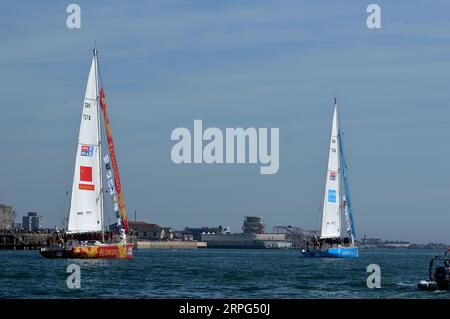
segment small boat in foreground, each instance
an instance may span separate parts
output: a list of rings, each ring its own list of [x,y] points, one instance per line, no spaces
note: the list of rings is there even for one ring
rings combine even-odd
[[[328,163],[322,211],[322,222],[319,238],[313,238],[302,250],[302,256],[310,258],[321,258],[325,257],[334,258],[354,258],[359,257],[359,249],[355,244],[355,231],[354,227],[351,203],[346,160],[345,161],[341,130],[339,126],[337,98],[334,99],[334,109]],[[341,227],[343,214],[345,217],[348,236],[343,237]]]
[[[418,289],[425,291],[450,291],[450,256],[447,256],[447,254],[450,250],[447,250],[444,256],[436,256],[430,260],[428,272],[429,272],[429,281],[421,280],[418,285]],[[439,266],[434,263],[440,261],[444,262]]]
[[[128,225],[118,167],[106,105],[103,87],[99,86],[97,51],[95,48],[89,74],[84,102],[82,108],[82,114],[78,140],[68,221],[67,230],[62,236],[57,235],[56,242],[50,240],[47,246],[40,250],[41,255],[47,258],[104,258],[127,259],[133,258],[133,244],[127,241]],[[105,213],[104,196],[107,192],[109,196],[117,222],[118,234],[111,233],[105,237]],[[102,157],[102,147],[105,147],[106,156]],[[102,135],[105,135],[107,144],[103,143]],[[102,186],[105,181],[106,187]]]

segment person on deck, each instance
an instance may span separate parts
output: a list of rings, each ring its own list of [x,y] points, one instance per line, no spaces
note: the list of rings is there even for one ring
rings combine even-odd
[[[450,261],[449,260],[445,260],[444,263],[445,268],[449,273],[450,271]]]

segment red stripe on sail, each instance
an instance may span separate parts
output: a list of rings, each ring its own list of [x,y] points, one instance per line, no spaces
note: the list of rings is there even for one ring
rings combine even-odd
[[[86,190],[93,191],[95,190],[95,186],[91,184],[79,184],[79,189],[82,190]]]

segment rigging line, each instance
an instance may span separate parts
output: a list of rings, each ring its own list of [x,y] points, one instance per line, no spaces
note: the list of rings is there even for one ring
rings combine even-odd
[[[110,192],[109,189],[108,183],[106,182],[103,187],[102,190],[103,195],[104,213],[106,219],[107,217],[108,223],[108,227],[111,225],[110,218],[114,214],[113,205],[113,197]],[[102,135],[104,140],[106,140],[106,138],[105,125],[102,125]],[[107,146],[107,144],[104,144],[104,154],[106,154],[106,156],[109,156],[109,152]],[[106,169],[104,163],[102,163],[102,168],[101,168],[104,172]],[[102,118],[102,123],[104,123],[103,116]],[[105,176],[106,174],[102,175]]]
[[[355,234],[355,230],[354,226],[353,215],[350,197],[350,180],[349,171],[347,163],[347,160],[344,155],[345,153],[344,143],[344,139],[342,138],[345,134],[342,128],[343,126],[344,125],[340,125],[339,129],[340,139],[339,138],[340,144],[341,152],[343,160],[343,165],[342,169],[345,170],[345,177],[344,184],[346,193],[345,195],[347,208],[347,212],[350,223],[351,230],[353,237]],[[339,115],[339,120],[341,123],[341,118]],[[339,109],[337,113],[340,113]]]
[[[340,121],[338,121],[338,126],[339,126],[338,130],[337,143],[338,144],[336,147],[338,150],[338,155],[339,167],[338,172],[339,178],[338,176],[339,182],[339,194],[340,200],[339,205],[339,209],[340,227],[339,231],[340,233],[340,237],[344,236],[344,231],[343,226],[347,224],[346,220],[342,220],[346,218],[346,211],[345,213],[344,208],[343,204],[344,204],[343,196],[342,196],[345,192],[344,188],[343,183],[345,183],[344,178],[344,172],[343,165],[344,167],[342,156],[343,155],[340,149],[339,148],[339,144],[341,139],[340,130]],[[339,118],[339,110],[338,112],[338,120]],[[345,227],[345,231],[347,231],[347,227]]]
[[[67,188],[62,204],[61,211],[65,211],[67,214],[67,212],[70,208],[70,204],[68,208],[68,206],[70,193],[69,188]],[[66,228],[64,227],[68,225],[65,225],[66,219],[66,217],[65,216],[63,219],[63,220],[60,221],[62,228]]]
[[[349,184],[350,184],[349,180],[350,180],[348,167],[347,160],[348,159],[344,158],[345,172],[345,176],[346,182],[345,180],[346,194],[346,199],[347,209],[349,216],[350,224],[352,233],[355,237],[354,225],[354,222],[352,208],[352,204],[350,198],[350,188]],[[344,155],[344,145],[342,137],[341,139],[341,144],[342,152]]]
[[[350,195],[349,176],[348,167],[346,159],[344,155],[345,151],[344,150],[344,145],[342,136],[344,135],[343,131],[340,129],[339,133],[341,137],[339,146],[342,154],[343,165],[343,169],[345,173],[344,184],[345,190],[346,204],[347,212],[349,223],[352,240],[356,237],[353,216],[352,207]]]
[[[101,69],[100,64],[99,58],[97,55],[97,71],[98,83],[100,84],[100,88],[103,88],[103,81]]]

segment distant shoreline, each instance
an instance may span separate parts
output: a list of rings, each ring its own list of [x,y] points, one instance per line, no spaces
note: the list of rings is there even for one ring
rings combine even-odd
[[[388,245],[390,244],[382,245],[360,245],[359,247],[362,249],[411,249],[413,250],[418,249],[439,250],[445,250],[450,246],[446,244],[437,244],[433,243],[427,244],[417,244],[411,243],[413,244],[395,245]]]

